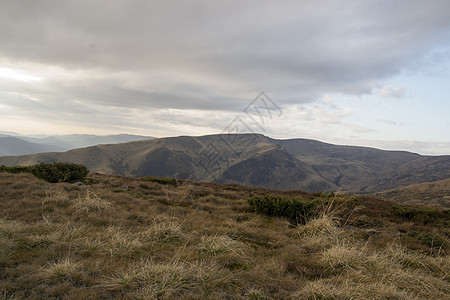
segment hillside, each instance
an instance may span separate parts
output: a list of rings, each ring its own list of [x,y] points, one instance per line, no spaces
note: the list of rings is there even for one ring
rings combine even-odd
[[[86,181],[87,185],[63,183],[52,184],[36,179],[32,175],[0,173],[0,292],[4,299],[297,299],[442,299],[450,297],[449,280],[450,262],[447,257],[449,228],[448,212],[397,205],[376,198],[340,196],[271,190],[241,186],[179,181],[176,185],[170,181],[112,176],[92,175]],[[282,217],[271,217],[253,212],[247,199],[256,195],[279,197],[292,197],[315,205],[314,213],[310,213],[302,226]]]
[[[433,182],[429,182],[413,185],[378,193],[377,192],[376,196],[396,202],[405,204],[422,205],[447,208],[450,209],[450,178],[445,180],[442,180]]]
[[[360,193],[376,192],[413,184],[450,178],[450,156],[423,156],[413,153],[397,151],[386,151],[363,147],[339,146],[306,139],[278,140],[257,134],[233,134],[193,137],[186,136],[156,139],[111,145],[103,145],[73,150],[63,153],[48,153],[24,156],[0,157],[0,164],[9,165],[28,165],[44,162],[63,161],[85,164],[92,172],[132,176],[163,176],[202,181],[245,184],[249,186],[283,189],[298,189],[312,192],[335,191]]]

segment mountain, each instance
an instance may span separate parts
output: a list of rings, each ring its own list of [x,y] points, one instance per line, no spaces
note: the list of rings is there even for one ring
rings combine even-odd
[[[154,139],[110,145],[101,145],[59,153],[46,153],[26,156],[0,157],[0,164],[9,165],[29,165],[41,162],[67,161],[86,165],[91,171],[108,174],[139,176],[166,176],[199,181],[209,181],[221,183],[238,183],[251,186],[282,189],[288,190],[357,192],[371,193],[413,184],[450,178],[450,156],[424,156],[413,153],[398,151],[387,151],[364,147],[340,146],[304,139],[277,140],[258,134],[224,134],[194,137],[186,136]]]
[[[382,192],[376,194],[376,196],[382,198],[399,203],[411,205],[424,205],[443,208],[450,209],[450,178],[448,179],[431,182],[425,182]]]
[[[20,155],[33,154],[43,152],[61,151],[65,151],[64,148],[52,145],[46,145],[35,143],[29,142],[19,138],[4,135],[0,135],[0,155]]]
[[[153,137],[125,134],[100,136],[96,135],[84,135],[80,134],[74,135],[46,136],[42,136],[38,137],[34,136],[22,136],[17,134],[5,132],[0,132],[0,155],[18,155],[33,154],[45,152],[61,152],[77,148],[92,146],[100,144],[112,144],[121,143],[139,140],[151,139]]]
[[[17,137],[21,135],[15,132],[5,131],[0,131],[0,136],[3,137],[8,136],[12,136]]]

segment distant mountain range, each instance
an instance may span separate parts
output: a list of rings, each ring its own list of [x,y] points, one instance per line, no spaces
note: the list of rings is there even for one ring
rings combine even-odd
[[[139,176],[165,176],[202,181],[210,181],[220,183],[236,183],[245,185],[288,190],[292,189],[316,192],[321,191],[376,192],[413,184],[450,178],[450,156],[424,156],[414,153],[399,151],[386,151],[372,148],[334,145],[313,140],[301,139],[277,140],[258,134],[225,134],[195,137],[185,136],[153,139],[110,145],[101,145],[59,153],[48,153],[9,157],[0,157],[0,164],[9,165],[29,165],[41,162],[67,161],[86,165],[93,172],[108,174]]]
[[[101,144],[112,144],[128,142],[140,140],[150,139],[153,137],[144,136],[123,134],[115,135],[105,135],[105,136],[78,134],[70,135],[48,136],[34,137],[24,136],[10,132],[0,132],[0,155],[20,155],[33,154],[45,152],[62,152],[73,149]]]

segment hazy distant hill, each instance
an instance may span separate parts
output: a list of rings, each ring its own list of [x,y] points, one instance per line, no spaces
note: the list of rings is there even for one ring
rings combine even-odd
[[[276,140],[257,134],[237,134],[233,135],[214,135],[195,137],[187,136],[140,141],[111,145],[103,145],[73,150],[63,153],[51,153],[14,157],[0,157],[0,164],[13,165],[28,165],[41,162],[66,161],[84,164],[93,172],[109,174],[144,176],[166,176],[203,181],[213,181],[221,183],[240,183],[245,185],[284,189],[297,189],[309,191],[328,191],[375,192],[427,181],[432,181],[450,178],[450,156],[423,156],[413,153],[397,151],[386,151],[363,147],[339,146],[306,139]]]
[[[77,148],[86,147],[101,144],[113,144],[141,140],[151,139],[153,137],[125,134],[100,136],[94,135],[84,135],[80,134],[74,135],[47,136],[41,137],[29,137],[16,134],[12,137],[6,133],[0,132],[0,155],[16,155],[35,154],[45,152],[61,152]]]
[[[52,145],[46,145],[35,143],[29,142],[19,138],[3,135],[0,138],[0,155],[20,155],[33,154],[37,153],[46,152],[64,151],[67,149]]]
[[[128,142],[140,140],[152,139],[153,137],[126,134],[110,135],[101,136],[97,135],[77,134],[70,135],[50,136],[35,138],[37,137],[22,137],[22,139],[32,142],[37,143],[56,146],[64,148],[67,150],[84,147],[92,146],[102,144],[112,144]]]
[[[450,209],[450,178],[433,182],[426,182],[378,193],[377,196],[403,204],[424,205],[442,207]]]

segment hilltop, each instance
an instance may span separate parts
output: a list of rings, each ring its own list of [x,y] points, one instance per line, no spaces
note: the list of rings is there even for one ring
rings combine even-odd
[[[203,183],[152,177],[137,178],[92,174],[82,183],[47,183],[28,174],[0,173],[0,292],[4,299],[40,299],[47,298],[70,299],[356,299],[443,299],[450,296],[449,279],[450,263],[448,259],[449,211],[402,205],[372,197],[272,190],[229,184]],[[271,201],[300,201],[312,209],[300,223],[284,217],[256,213],[248,200],[256,196]]]
[[[258,134],[223,134],[196,137],[184,136],[89,147],[61,153],[45,153],[33,155],[0,157],[0,165],[31,165],[43,162],[71,162],[85,165],[93,172],[131,176],[162,176],[221,183],[233,183],[251,186],[289,190],[303,190],[311,192],[334,191],[357,193],[372,193],[414,184],[450,178],[450,156],[424,156],[414,153],[398,151],[386,151],[372,148],[334,145],[312,140],[302,139],[278,140]]]

